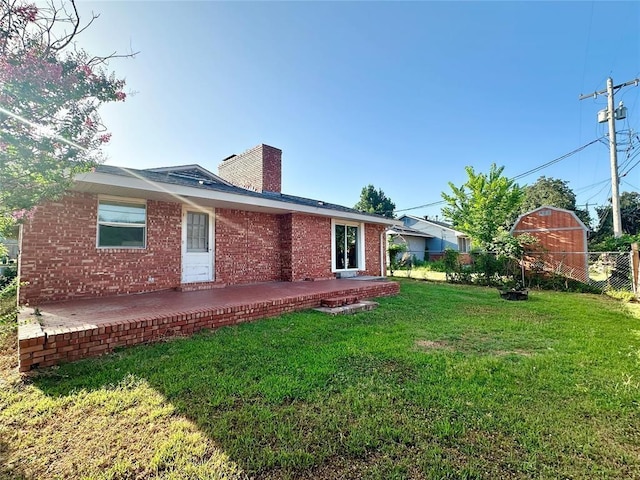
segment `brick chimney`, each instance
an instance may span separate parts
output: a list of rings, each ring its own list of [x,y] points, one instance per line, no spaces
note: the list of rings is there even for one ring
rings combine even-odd
[[[233,155],[225,159],[218,167],[218,175],[227,181],[237,186],[260,192],[266,191],[281,193],[281,150],[264,144],[261,144],[238,155]]]

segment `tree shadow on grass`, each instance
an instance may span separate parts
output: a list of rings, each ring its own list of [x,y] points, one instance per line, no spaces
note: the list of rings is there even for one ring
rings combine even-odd
[[[348,353],[326,345],[342,341],[349,326],[368,328],[363,319],[336,320],[333,326],[317,328],[319,321],[330,322],[327,317],[313,313],[302,316],[285,316],[278,319],[197,334],[192,337],[126,349],[98,359],[83,361],[44,371],[33,379],[35,385],[52,397],[66,396],[82,390],[116,389],[132,377],[145,381],[165,398],[179,414],[194,422],[198,429],[218,445],[248,473],[260,475],[275,468],[287,470],[299,476],[332,457],[357,458],[367,454],[366,442],[371,442],[371,449],[376,449],[387,434],[394,443],[413,442],[411,438],[403,439],[402,422],[385,412],[393,408],[394,399],[387,390],[415,377],[415,366],[400,359],[357,352]],[[366,399],[353,385],[363,384],[372,394]],[[362,403],[357,413],[348,405]]]
[[[18,467],[14,465],[9,464],[10,445],[7,442],[0,440],[0,480],[25,480],[28,478],[25,474],[23,470]]]

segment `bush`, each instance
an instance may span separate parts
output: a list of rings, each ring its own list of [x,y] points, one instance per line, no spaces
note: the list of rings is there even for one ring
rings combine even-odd
[[[424,267],[431,271],[440,272],[446,272],[446,268],[444,260],[435,260],[433,261],[428,261],[424,263]]]
[[[10,266],[4,267],[2,274],[0,276],[0,288],[4,287],[13,281],[17,276],[17,266],[12,265]]]
[[[0,288],[0,326],[11,324],[15,324],[17,321],[17,302],[18,278],[14,277],[13,279]]]
[[[548,290],[563,291],[579,293],[588,293],[601,294],[603,289],[555,273],[541,272],[534,274],[527,275],[527,286],[530,288],[538,288],[544,290]]]

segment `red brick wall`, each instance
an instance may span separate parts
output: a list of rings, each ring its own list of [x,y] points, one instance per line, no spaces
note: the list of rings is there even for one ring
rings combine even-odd
[[[147,247],[143,249],[105,249],[96,247],[98,199],[95,195],[76,193],[65,196],[59,200],[38,207],[32,220],[23,226],[20,266],[21,281],[29,283],[20,289],[20,302],[33,304],[77,298],[152,291],[176,287],[180,284],[180,255],[181,205],[149,200],[147,204]]]
[[[215,260],[216,282],[231,284],[252,283],[270,281],[280,281],[282,269],[281,265],[280,224],[279,216],[270,214],[226,209],[216,209],[215,216]]]
[[[365,224],[365,271],[359,273],[363,275],[381,276],[381,237],[383,242],[385,242],[385,234],[384,236],[385,226],[373,224]]]
[[[179,287],[181,283],[181,204],[148,200],[147,205],[147,248],[104,249],[96,247],[98,197],[94,195],[76,193],[38,208],[32,220],[24,226],[20,264],[21,280],[29,283],[20,289],[20,302],[34,305],[53,301],[153,291]],[[215,217],[215,283],[230,284],[331,278],[331,218],[300,214],[280,215],[216,208]],[[365,275],[380,275],[380,233],[384,230],[383,226],[366,224],[365,228],[366,270]]]
[[[331,219],[326,217],[320,217],[302,214],[292,214],[291,219],[291,281],[303,280],[308,278],[317,279],[330,278],[334,277],[331,271]]]
[[[264,191],[277,192],[281,192],[281,150],[267,145],[261,144],[238,155],[236,155],[222,162],[218,168],[218,172],[219,176],[237,186],[261,192]]]
[[[281,192],[281,162],[282,150],[266,145],[262,145],[263,168],[262,173],[262,190],[270,192]]]
[[[292,258],[292,244],[293,240],[292,233],[292,220],[293,214],[279,215],[281,258],[281,281],[293,281]]]

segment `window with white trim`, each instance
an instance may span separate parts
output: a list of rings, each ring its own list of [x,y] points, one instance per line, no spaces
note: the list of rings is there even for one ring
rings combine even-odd
[[[144,248],[146,245],[146,204],[143,202],[137,202],[122,200],[100,199],[98,207],[98,221],[97,246],[107,248]]]
[[[332,222],[332,271],[355,270],[364,269],[364,229],[363,224],[341,222],[336,220]]]
[[[464,253],[468,253],[470,250],[471,243],[469,238],[467,237],[458,237],[458,248],[459,252]]]

